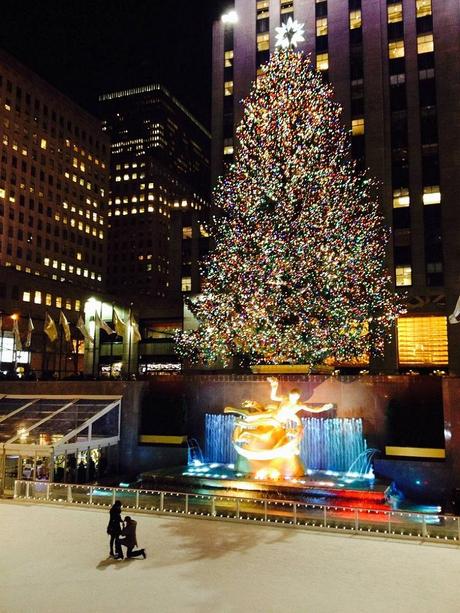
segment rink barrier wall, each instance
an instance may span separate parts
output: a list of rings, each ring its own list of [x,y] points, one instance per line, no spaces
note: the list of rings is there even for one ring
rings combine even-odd
[[[428,513],[310,504],[295,501],[260,498],[255,499],[233,496],[139,489],[101,487],[94,485],[86,485],[37,481],[14,480],[14,499],[65,506],[72,505],[99,508],[108,508],[119,499],[123,508],[132,512],[139,512],[165,516],[171,515],[276,526],[282,526],[331,532],[345,532],[351,534],[413,540],[454,545],[460,545],[460,517],[452,515],[442,515],[435,513]]]

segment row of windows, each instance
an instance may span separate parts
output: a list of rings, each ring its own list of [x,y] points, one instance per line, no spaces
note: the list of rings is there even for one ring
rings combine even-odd
[[[121,209],[116,208],[112,211],[108,211],[108,217],[117,216],[125,216],[133,214],[157,213],[169,218],[171,214],[166,210],[161,209],[163,208],[156,209],[152,206],[147,207],[140,207],[138,208],[134,207],[129,210],[127,208]]]
[[[432,205],[441,203],[441,194],[439,186],[430,186],[423,189],[422,201],[424,205]],[[398,188],[393,191],[393,208],[402,208],[410,206],[410,197],[408,188]]]
[[[35,304],[44,304],[47,306],[54,306],[57,308],[64,308],[67,310],[72,310],[72,307],[76,312],[80,312],[81,308],[81,302],[79,299],[73,300],[69,298],[63,298],[60,296],[54,296],[50,293],[44,292],[37,290],[24,290],[22,297],[22,301],[28,303],[32,302]]]

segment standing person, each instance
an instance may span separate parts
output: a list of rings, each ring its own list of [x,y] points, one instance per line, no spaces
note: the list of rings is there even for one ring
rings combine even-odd
[[[119,558],[123,559],[123,554],[119,539],[122,530],[121,507],[121,502],[117,499],[110,510],[110,519],[107,528],[107,532],[110,536],[110,556],[119,559]],[[115,554],[114,551],[114,545],[115,547]]]
[[[121,534],[122,534],[122,538],[119,540],[120,544],[125,546],[127,549],[127,557],[130,558],[141,556],[145,559],[146,557],[146,553],[145,549],[135,550],[134,551],[134,547],[137,546],[136,531],[137,521],[132,520],[129,516],[125,518],[125,524]]]

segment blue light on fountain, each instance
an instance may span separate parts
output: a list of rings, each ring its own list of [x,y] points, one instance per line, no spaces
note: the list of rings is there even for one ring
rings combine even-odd
[[[205,414],[205,458],[206,462],[220,463],[225,464],[235,464],[237,459],[237,454],[232,443],[232,437],[234,426],[235,416],[230,414]]]
[[[310,471],[329,471],[341,473],[353,473],[355,479],[358,474],[362,478],[369,478],[372,455],[369,454],[363,432],[362,418],[329,418],[325,419],[317,418],[303,418],[304,434],[300,451],[302,460]],[[236,462],[237,455],[232,443],[232,439],[235,417],[229,414],[205,414],[205,445],[204,458],[206,462],[212,462],[224,464],[232,464]]]
[[[346,472],[359,455],[365,451],[367,447],[363,434],[362,419],[354,418],[334,418],[330,419],[312,418],[302,418],[302,423],[304,427],[304,434],[300,450],[302,460],[309,470],[313,470],[341,472]]]
[[[368,448],[361,452],[358,456],[352,463],[346,472],[346,476],[352,480],[359,479],[374,479],[375,477],[372,465],[372,461],[375,454],[380,453],[380,450],[372,448]]]

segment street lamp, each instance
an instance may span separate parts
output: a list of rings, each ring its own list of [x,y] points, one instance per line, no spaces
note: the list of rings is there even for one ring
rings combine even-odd
[[[234,10],[230,10],[230,11],[222,15],[222,22],[227,25],[228,24],[232,25],[237,23],[238,21],[238,15],[236,11]]]

